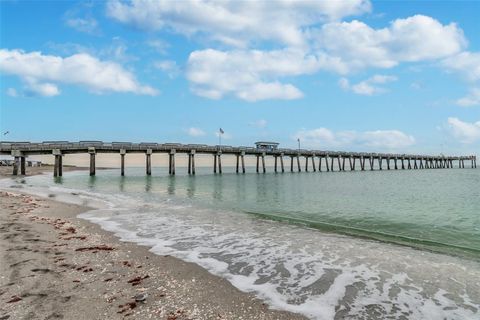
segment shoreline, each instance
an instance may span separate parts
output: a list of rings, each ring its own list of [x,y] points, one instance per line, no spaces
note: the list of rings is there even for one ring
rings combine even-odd
[[[113,233],[103,230],[100,226],[76,217],[90,208],[14,192],[1,191],[0,242],[1,265],[0,300],[4,303],[0,310],[0,319],[39,319],[52,318],[75,319],[116,319],[124,317],[174,319],[307,319],[303,316],[284,311],[274,310],[250,293],[241,292],[225,279],[211,274],[200,266],[169,256],[161,256],[150,252],[149,248],[132,243],[120,241]],[[147,292],[146,302],[136,302],[133,297]]]

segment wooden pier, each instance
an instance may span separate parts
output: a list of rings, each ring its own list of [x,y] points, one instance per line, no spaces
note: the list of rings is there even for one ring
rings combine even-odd
[[[31,155],[46,155],[50,154],[54,156],[54,176],[62,176],[63,172],[62,157],[67,154],[89,153],[90,157],[90,175],[95,176],[95,159],[97,153],[115,153],[120,155],[120,168],[121,176],[125,175],[125,155],[133,153],[144,153],[146,158],[146,175],[151,175],[151,154],[156,153],[165,153],[169,155],[168,167],[170,175],[175,175],[175,157],[177,153],[188,154],[188,174],[195,175],[195,155],[200,154],[208,154],[213,155],[213,173],[222,174],[222,155],[231,155],[236,157],[235,173],[246,173],[245,157],[256,157],[256,173],[267,173],[265,162],[266,156],[274,158],[274,173],[285,172],[284,160],[290,158],[290,164],[288,169],[292,172],[302,172],[300,157],[305,159],[304,171],[320,172],[324,169],[328,171],[353,171],[357,168],[362,171],[369,170],[408,170],[431,169],[449,169],[454,168],[454,162],[458,164],[456,168],[465,168],[465,162],[470,162],[470,168],[476,168],[476,156],[459,156],[395,154],[323,151],[319,150],[287,149],[263,150],[251,147],[213,146],[194,144],[160,143],[139,143],[119,142],[105,143],[101,141],[82,141],[78,142],[56,141],[48,141],[40,143],[20,142],[0,142],[0,154],[14,156],[13,175],[22,175],[26,174],[26,158]]]

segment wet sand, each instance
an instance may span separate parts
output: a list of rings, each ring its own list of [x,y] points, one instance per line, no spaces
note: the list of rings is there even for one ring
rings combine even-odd
[[[86,221],[76,218],[78,214],[87,210],[88,208],[10,192],[0,192],[0,319],[119,319],[123,318],[150,319],[306,319],[301,316],[286,312],[272,310],[264,303],[250,294],[239,291],[226,280],[212,275],[199,266],[168,256],[156,256],[144,247],[120,241],[111,234]]]

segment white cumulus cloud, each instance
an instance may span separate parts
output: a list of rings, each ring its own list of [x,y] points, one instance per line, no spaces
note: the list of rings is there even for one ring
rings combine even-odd
[[[360,134],[359,139],[364,145],[374,148],[384,148],[395,149],[404,148],[413,145],[415,141],[414,137],[397,130],[378,130],[374,131],[370,131],[364,132]]]
[[[132,0],[123,1],[112,0],[107,3],[107,14],[113,19],[121,23],[151,32],[160,31],[172,31],[199,40],[204,44],[221,43],[222,49],[193,50],[188,59],[186,75],[193,93],[211,99],[220,99],[228,95],[250,102],[271,99],[289,100],[301,98],[304,94],[290,78],[326,71],[336,73],[344,76],[366,68],[388,69],[405,62],[415,62],[447,59],[460,53],[468,46],[462,30],[454,23],[445,24],[431,17],[421,14],[393,20],[386,27],[374,28],[359,20],[341,21],[348,17],[360,15],[371,11],[370,0],[325,1],[293,0],[267,1],[201,0],[167,1]],[[384,91],[374,80],[364,81],[351,86],[345,78],[340,84],[357,94],[372,95]],[[254,51],[253,46],[263,49]],[[265,50],[265,46],[276,49]]]
[[[218,99],[230,94],[247,101],[256,101],[270,99],[279,99],[288,100],[301,98],[303,95],[301,91],[293,85],[281,83],[277,78],[312,73],[318,69],[318,61],[315,57],[306,55],[300,50],[290,49],[266,51],[254,50],[247,50],[223,51],[208,49],[193,52],[189,55],[187,70],[187,78],[190,82],[193,92],[201,96],[213,99]]]
[[[398,130],[382,130],[358,132],[356,131],[343,131],[335,132],[326,128],[318,128],[310,130],[301,130],[294,135],[294,139],[300,139],[301,143],[306,147],[323,149],[327,148],[348,147],[355,146],[366,147],[380,151],[385,149],[390,150],[396,150],[408,147],[415,144],[415,138]]]
[[[140,0],[122,1],[114,0],[107,3],[107,14],[114,19],[122,23],[150,31],[171,30],[187,36],[198,35],[207,37],[229,45],[244,47],[253,39],[272,40],[288,45],[303,45],[305,38],[305,29],[318,23],[340,19],[347,16],[358,15],[370,11],[371,7],[369,0],[323,1],[286,0],[276,1],[252,1],[218,0],[201,1],[195,0],[171,1],[158,1]]]
[[[474,82],[480,80],[480,52],[471,52],[465,51],[451,57],[447,58],[442,61],[442,65],[450,72],[455,72],[460,74],[468,81]]]
[[[36,80],[27,80],[28,86],[26,90],[25,91],[25,95],[28,96],[40,96],[51,97],[56,96],[60,94],[60,90],[59,89],[55,84],[49,83],[39,83],[38,84]]]
[[[338,71],[346,73],[366,67],[385,68],[391,68],[402,62],[411,62],[444,58],[458,53],[467,45],[462,30],[454,23],[444,25],[435,19],[422,15],[416,15],[408,18],[394,20],[388,28],[375,29],[360,21],[327,23],[317,30],[311,30],[318,51],[338,59]]]
[[[480,52],[470,52],[466,51],[443,60],[442,65],[447,71],[456,73],[462,76],[470,86],[469,93],[465,96],[457,100],[456,104],[463,107],[467,107],[480,105]]]
[[[376,94],[380,94],[387,90],[377,84],[384,84],[390,82],[396,81],[397,77],[393,76],[383,75],[375,75],[367,79],[356,84],[351,85],[348,79],[342,77],[339,81],[339,86],[343,89],[347,91],[351,91],[357,94],[370,96]]]
[[[462,121],[455,117],[450,117],[447,122],[450,130],[451,134],[462,143],[468,144],[473,143],[480,140],[480,121],[472,123]]]
[[[456,104],[463,107],[467,107],[480,105],[480,88],[471,88],[469,92],[466,96],[461,98],[456,101]]]
[[[76,54],[65,58],[51,55],[44,55],[40,52],[25,52],[21,50],[14,50],[0,49],[0,71],[8,74],[17,76],[23,80],[27,88],[26,93],[37,94],[45,96],[53,96],[59,94],[58,84],[69,84],[82,86],[95,93],[114,92],[128,92],[145,95],[155,95],[159,92],[152,87],[139,84],[134,75],[116,63],[108,61],[102,61],[86,53]]]
[[[324,71],[329,71],[344,75],[365,68],[391,68],[402,62],[412,62],[444,58],[459,53],[466,44],[462,31],[453,23],[445,25],[430,17],[418,15],[408,18],[394,20],[388,28],[374,29],[360,21],[344,22],[329,22],[320,27],[313,27],[309,33],[309,38],[315,44],[309,48],[295,48],[291,47],[273,50],[231,50],[223,51],[212,49],[194,51],[188,56],[187,77],[191,84],[192,92],[211,99],[219,99],[227,95],[232,95],[240,99],[251,101],[270,99],[297,99],[303,97],[301,90],[291,83],[284,83],[283,78],[312,74]],[[392,76],[377,75],[352,86],[345,78],[340,80],[341,86],[358,94],[371,95],[385,91],[378,85],[397,80]]]

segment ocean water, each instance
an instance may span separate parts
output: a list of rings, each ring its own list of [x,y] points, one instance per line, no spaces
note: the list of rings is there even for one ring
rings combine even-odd
[[[199,264],[214,274],[224,277],[241,290],[254,293],[275,308],[301,313],[313,319],[480,319],[480,170],[471,169],[301,173],[233,174],[212,175],[209,170],[198,169],[196,177],[179,174],[173,177],[167,175],[164,168],[153,168],[154,176],[146,177],[143,168],[128,168],[126,177],[120,177],[118,170],[97,171],[97,177],[89,177],[87,172],[72,172],[57,180],[48,175],[0,181],[0,188],[11,188],[42,195],[53,195],[60,200],[85,204],[98,208],[80,216],[116,233],[123,240],[149,246],[156,254],[168,254]]]

